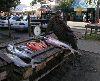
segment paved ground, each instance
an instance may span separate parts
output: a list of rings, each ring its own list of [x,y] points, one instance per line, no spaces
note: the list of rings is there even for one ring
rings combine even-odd
[[[85,28],[84,28],[87,23],[81,22],[75,22],[69,21],[68,24],[73,30],[74,32],[75,30],[75,33],[79,39],[78,40],[78,45],[79,49],[88,51],[96,53],[100,53],[100,41],[99,41],[85,40],[81,39],[85,32]]]
[[[88,51],[96,53],[99,53],[100,55],[100,41],[96,41],[86,40],[78,40],[78,45],[79,49]]]

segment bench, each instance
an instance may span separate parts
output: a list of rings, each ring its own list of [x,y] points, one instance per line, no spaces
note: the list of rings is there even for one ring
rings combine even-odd
[[[97,33],[100,28],[100,24],[89,24],[85,25],[86,30],[85,31],[85,38],[87,34],[87,29],[90,29],[90,35],[94,32],[92,30],[94,29],[95,30],[94,34],[98,34]]]

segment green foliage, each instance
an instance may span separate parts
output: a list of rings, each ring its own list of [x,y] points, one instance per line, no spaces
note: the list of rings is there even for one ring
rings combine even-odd
[[[62,0],[59,5],[60,6],[63,8],[64,7],[70,7],[72,3],[74,0]]]
[[[84,39],[89,40],[100,40],[100,34],[90,34],[92,35],[88,34],[87,34],[85,38],[84,36]]]
[[[74,0],[62,0],[59,5],[59,8],[63,10],[64,10],[71,7],[71,3],[72,4]]]
[[[91,4],[92,2],[92,0],[86,0],[86,4],[87,3]]]
[[[97,1],[100,1],[98,0],[85,0],[86,2],[87,3],[92,4],[90,3],[95,3],[95,5]]]
[[[32,6],[37,3],[37,0],[33,0],[30,4]]]
[[[43,2],[43,0],[33,0],[30,4],[31,6],[32,4],[32,6],[38,2]]]
[[[11,6],[12,7],[16,7],[20,2],[20,0],[0,0],[0,11],[4,11],[5,12],[10,11]]]

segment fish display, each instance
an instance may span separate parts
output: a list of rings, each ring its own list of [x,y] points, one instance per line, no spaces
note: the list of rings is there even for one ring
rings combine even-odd
[[[53,46],[60,47],[63,49],[65,49],[69,50],[67,49],[71,50],[72,53],[74,53],[74,50],[68,45],[58,40],[51,37],[43,37],[43,40],[45,41],[40,41],[34,42],[36,41],[32,42],[27,42],[26,44],[22,45],[14,46],[16,45],[8,44],[7,49],[8,53],[9,52],[7,55],[12,61],[13,63],[14,61],[14,64],[20,67],[23,67],[32,66],[32,68],[35,68],[38,64],[43,62],[44,61],[48,58],[47,55],[43,54],[45,53],[41,54],[40,54],[36,51],[40,51],[45,49],[49,47],[48,46],[47,44],[49,44]],[[26,61],[21,58],[26,58],[24,59],[29,58],[30,59],[29,62],[26,62],[27,60]],[[52,55],[52,54],[53,53],[49,54]],[[34,55],[34,59],[33,57]]]
[[[14,64],[20,67],[25,67],[32,66],[32,68],[35,68],[37,65],[38,64],[42,62],[45,58],[38,57],[39,55],[37,57],[33,58],[31,57],[34,56],[35,51],[37,51],[47,48],[47,44],[46,46],[45,42],[41,41],[42,42],[28,42],[27,44],[21,45],[16,46],[11,44],[8,44],[7,49],[8,53],[5,55],[9,56],[7,57],[11,59]],[[29,62],[25,62],[28,60],[25,61],[26,58],[30,58],[30,61]]]

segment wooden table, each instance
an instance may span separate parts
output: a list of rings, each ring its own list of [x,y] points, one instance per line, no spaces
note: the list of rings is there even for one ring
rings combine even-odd
[[[97,33],[100,28],[100,24],[88,24],[86,25],[85,26],[86,30],[85,31],[85,38],[87,34],[87,29],[91,29],[90,31],[90,35],[94,32],[92,30],[95,29],[95,32],[93,33],[97,34]]]

